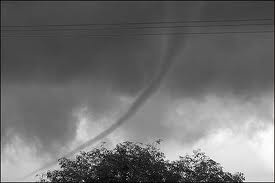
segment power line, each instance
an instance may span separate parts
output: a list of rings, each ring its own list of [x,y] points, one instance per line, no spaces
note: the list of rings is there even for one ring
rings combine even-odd
[[[255,24],[221,24],[199,25],[184,25],[166,26],[147,26],[139,27],[141,26],[129,27],[121,27],[118,29],[115,30],[117,30],[122,29],[126,30],[130,29],[148,29],[161,28],[159,29],[166,28],[176,28],[195,27],[229,27],[252,26],[258,26],[275,25],[272,23],[261,23],[257,24],[253,23]],[[63,29],[13,29],[1,30],[4,32],[15,32],[19,31],[20,32],[32,32],[49,31],[74,31],[78,30],[82,31],[95,30],[113,30],[115,29],[110,28],[76,28],[74,29],[67,28]]]
[[[268,30],[266,31],[234,31],[220,32],[222,31],[216,32],[186,32],[160,33],[150,33],[144,34],[146,33],[138,34],[96,34],[78,35],[79,36],[85,37],[106,38],[116,38],[130,36],[156,36],[175,35],[213,35],[232,34],[246,34],[265,33],[272,33],[275,31],[273,30]],[[1,36],[1,38],[39,38],[56,37],[60,37],[60,35],[24,35],[22,36]],[[70,34],[72,35],[61,35],[61,37],[75,37],[77,36]]]
[[[159,24],[182,23],[186,23],[205,22],[238,22],[257,21],[273,21],[273,19],[267,18],[263,19],[233,19],[215,20],[195,20],[177,21],[160,21],[142,22],[129,22],[111,23],[95,23],[77,24],[57,24],[39,25],[3,25],[2,27],[6,28],[17,27],[60,27],[83,26],[89,26],[94,25],[92,26],[99,25],[136,25],[155,24]]]

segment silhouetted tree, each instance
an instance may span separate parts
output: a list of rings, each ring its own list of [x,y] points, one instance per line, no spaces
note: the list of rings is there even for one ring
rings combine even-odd
[[[178,159],[180,160],[172,161],[166,160],[164,155],[157,146],[161,142],[159,140],[152,144],[147,144],[128,142],[120,143],[112,150],[107,149],[103,145],[88,152],[82,152],[73,160],[65,158],[59,159],[60,170],[48,171],[40,175],[39,182],[243,182],[245,179],[243,173],[232,174],[228,172],[224,172],[222,167],[199,150],[193,151],[193,156],[187,155]]]

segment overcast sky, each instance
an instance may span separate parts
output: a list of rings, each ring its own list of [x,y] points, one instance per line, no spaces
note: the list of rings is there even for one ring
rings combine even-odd
[[[1,2],[1,166],[1,181],[12,181],[37,169],[72,150],[76,147],[99,134],[127,113],[136,100],[141,98],[145,103],[138,103],[136,111],[116,129],[101,140],[112,145],[127,140],[151,143],[159,138],[164,140],[160,146],[170,160],[199,148],[230,172],[244,172],[247,181],[272,181],[274,177],[274,51],[274,35],[273,28],[274,2],[228,2],[71,2],[53,2],[39,1],[37,2]],[[175,22],[167,24],[152,24],[152,22]],[[192,33],[177,35],[167,35],[167,33]],[[195,34],[193,33],[220,32],[212,34]],[[88,26],[75,26],[75,24],[93,24]],[[142,93],[147,88],[148,92],[144,97]],[[209,22],[209,20],[220,20],[220,22]],[[128,24],[137,22],[149,24]],[[155,26],[163,28],[143,28]],[[229,22],[225,20],[243,20]]]

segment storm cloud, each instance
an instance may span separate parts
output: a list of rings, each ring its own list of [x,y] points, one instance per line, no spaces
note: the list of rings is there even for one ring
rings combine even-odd
[[[75,138],[79,121],[74,114],[80,107],[85,106],[99,119],[104,116],[108,116],[113,110],[122,106],[121,96],[135,98],[143,89],[147,87],[159,68],[163,54],[161,36],[122,37],[114,38],[100,38],[76,37],[65,38],[61,36],[45,38],[1,38],[1,94],[2,102],[1,135],[4,146],[9,143],[13,136],[18,136],[28,142],[36,145],[38,153],[55,154],[59,153],[58,147],[66,145]],[[223,99],[222,103],[228,100],[238,100],[232,106],[247,107],[246,114],[257,111],[259,116],[270,108],[269,101],[273,101],[272,96],[265,94],[273,91],[274,61],[274,54],[273,33],[259,34],[237,34],[185,36],[176,36],[173,41],[176,48],[172,54],[175,63],[162,83],[161,92],[152,103],[148,103],[124,128],[129,131],[129,136],[146,136],[156,137],[161,134],[165,137],[179,138],[189,142],[195,141],[203,136],[214,127],[223,127],[222,122],[215,122],[214,116],[210,125],[204,125],[196,124],[196,130],[186,130],[185,136],[177,137],[171,136],[179,125],[169,126],[164,124],[168,114],[175,109],[176,101],[190,102],[196,101],[190,114],[202,113],[206,107],[199,108],[204,101],[210,106],[214,106],[205,98],[215,95]],[[181,2],[165,3],[165,8],[163,2],[23,2],[5,2],[6,6],[2,6],[2,25],[35,25],[85,23],[146,22],[164,20],[178,20],[241,19],[270,18],[274,16],[273,8],[274,2]],[[204,32],[205,28],[185,28],[179,30],[184,31]],[[259,105],[250,101],[266,97],[270,99]],[[152,30],[132,30],[133,33],[151,33]],[[51,33],[44,31],[39,34],[58,35],[55,31]],[[124,34],[119,28],[113,28],[115,32]],[[234,30],[249,30],[251,26]],[[217,104],[217,110],[225,105]],[[257,29],[262,30],[269,27],[263,26]],[[103,33],[97,30],[91,33]],[[204,119],[192,119],[197,122]],[[262,121],[271,122],[270,118]],[[250,108],[246,104],[247,100],[249,104]],[[225,31],[230,29],[221,28]],[[190,123],[186,121],[185,126]],[[220,30],[220,28],[210,30]]]

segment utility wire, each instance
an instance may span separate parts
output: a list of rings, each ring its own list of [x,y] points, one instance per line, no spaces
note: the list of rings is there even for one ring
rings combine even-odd
[[[121,30],[127,29],[125,30],[131,29],[129,30],[138,29],[153,29],[157,28],[161,29],[170,28],[176,28],[195,27],[231,27],[250,26],[266,26],[275,25],[272,23],[261,23],[257,24],[256,23],[252,24],[219,24],[199,25],[184,25],[166,26],[146,26],[124,27],[120,27],[117,29],[113,27],[107,28],[77,28],[71,29],[73,28],[57,29],[6,29],[8,30],[3,29],[2,31],[3,33],[6,32],[32,32],[51,31],[73,31],[78,30],[82,31],[97,30],[118,30],[123,29]]]
[[[77,36],[88,37],[103,38],[105,37],[114,38],[130,36],[155,36],[174,35],[212,35],[231,34],[246,34],[265,33],[272,33],[275,31],[273,30],[267,30],[263,31],[228,31],[220,32],[222,31],[216,32],[180,32],[156,33],[150,33],[132,34],[95,34],[79,35]],[[67,35],[30,35],[12,36],[1,36],[1,38],[26,38],[24,37],[31,38],[38,38],[57,37],[76,37],[76,35],[69,34]]]
[[[273,19],[267,18],[263,19],[237,19],[211,20],[195,20],[177,21],[160,21],[142,22],[129,22],[111,23],[95,23],[77,24],[57,24],[39,25],[2,25],[3,28],[22,27],[60,27],[83,26],[87,26],[94,25],[92,26],[99,25],[136,25],[155,24],[159,24],[182,23],[186,23],[205,22],[238,22],[257,21],[273,21]]]

